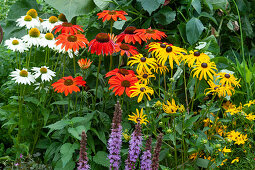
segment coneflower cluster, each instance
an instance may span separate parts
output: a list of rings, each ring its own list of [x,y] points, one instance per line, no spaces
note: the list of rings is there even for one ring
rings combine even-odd
[[[128,157],[126,161],[126,163],[125,170],[130,170],[135,169],[135,165],[136,161],[138,158],[141,150],[140,147],[142,143],[142,139],[141,126],[139,121],[136,125],[135,130],[132,134],[131,137],[131,139],[129,143],[129,152]]]
[[[152,158],[151,152],[151,148],[152,138],[151,136],[147,139],[146,144],[145,151],[143,153],[141,157],[141,170],[152,170],[151,163],[152,165],[151,156]]]
[[[108,147],[109,153],[108,157],[110,161],[110,169],[118,170],[119,168],[121,158],[120,153],[121,146],[122,144],[122,138],[121,140],[122,134],[122,128],[121,124],[122,112],[121,107],[119,102],[117,100],[117,104],[115,106],[115,110],[113,119],[112,123],[112,127],[110,136],[108,142]]]
[[[161,148],[162,143],[163,135],[164,134],[160,133],[157,138],[157,142],[155,147],[153,156],[152,161],[152,170],[158,170],[159,166],[159,156]]]
[[[79,157],[78,168],[76,169],[81,170],[89,170],[90,168],[89,164],[88,163],[88,159],[86,150],[87,138],[85,131],[83,131],[81,136],[80,149],[80,153]]]

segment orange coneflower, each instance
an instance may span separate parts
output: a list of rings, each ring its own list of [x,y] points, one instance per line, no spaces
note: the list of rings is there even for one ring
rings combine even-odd
[[[155,29],[147,28],[149,29],[138,29],[133,32],[136,33],[141,37],[144,37],[142,38],[148,40],[152,39],[157,40],[161,40],[162,38],[166,38],[167,36],[164,32],[160,31],[159,31]]]
[[[55,30],[55,34],[61,31],[61,35],[63,33],[71,34],[74,34],[75,32],[75,34],[79,31],[83,32],[85,31],[81,28],[82,27],[78,25],[74,25],[71,23],[65,22],[60,25],[55,26],[52,30],[52,31]]]
[[[136,27],[130,26],[131,27],[127,27],[122,33],[117,36],[117,42],[122,42],[124,40],[125,43],[131,43],[131,41],[134,45],[137,41],[140,45],[142,43],[142,39],[144,42],[145,40],[137,34],[135,32],[136,29],[137,31]]]
[[[117,73],[120,74],[124,75],[122,76],[130,75],[130,74],[134,76],[135,76],[134,70],[133,72],[132,70],[120,69],[117,68],[113,70],[108,72],[105,77],[116,76]]]
[[[125,53],[129,58],[131,53],[131,55],[134,55],[139,54],[139,52],[135,50],[137,50],[137,49],[136,47],[128,44],[122,43],[124,44],[120,43],[117,43],[115,46],[115,52],[119,52],[119,50],[122,57]]]
[[[93,61],[89,61],[91,60],[89,59],[85,58],[87,59],[82,59],[78,60],[78,65],[79,63],[80,68],[84,70],[89,68]]]
[[[79,76],[75,78],[71,77],[73,76],[67,76],[69,77],[64,77],[61,79],[60,79],[56,82],[52,84],[53,88],[56,90],[53,90],[59,92],[57,93],[62,93],[64,92],[66,97],[69,93],[71,94],[74,90],[74,92],[79,92],[80,90],[78,86],[85,86],[86,82],[81,79],[84,79],[80,76]]]
[[[125,91],[128,97],[131,95],[130,88],[132,86],[139,80],[131,74],[124,76],[121,74],[117,73],[116,76],[110,78],[108,82],[110,86],[109,89],[113,89],[113,92],[115,92],[115,96],[117,95],[121,96],[124,92]]]
[[[118,17],[119,18],[123,20],[126,20],[126,17],[123,15],[129,15],[124,11],[118,11],[114,10],[110,11],[108,10],[104,10],[103,12],[96,14],[98,15],[98,19],[102,18],[103,20],[103,22],[107,20],[108,20],[108,21],[112,19],[112,20],[117,21]]]
[[[56,40],[56,45],[62,44],[61,47],[62,50],[65,46],[65,50],[68,51],[69,49],[73,49],[73,51],[79,50],[79,47],[85,48],[87,43],[89,43],[88,41],[83,34],[76,34],[72,35],[70,34],[65,33],[61,34],[56,38],[57,42]]]
[[[111,38],[110,34],[104,33],[101,33],[97,34],[96,38],[90,41],[89,46],[89,51],[90,49],[92,54],[95,53],[98,55],[102,54],[102,55],[106,54],[104,55],[110,55],[114,52],[114,48],[115,44],[113,40]]]

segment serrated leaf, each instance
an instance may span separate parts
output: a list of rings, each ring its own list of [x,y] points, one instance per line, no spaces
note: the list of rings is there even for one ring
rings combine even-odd
[[[151,16],[151,13],[160,7],[160,5],[164,4],[165,0],[151,0],[153,1],[147,0],[138,0],[136,1],[140,2],[144,10],[146,10]]]
[[[45,2],[56,9],[61,13],[65,14],[68,21],[71,22],[71,21],[73,17],[82,15],[86,14],[90,12],[95,8],[95,4],[94,4],[93,0],[45,0]]]
[[[186,25],[186,34],[188,42],[192,45],[198,41],[204,29],[204,27],[202,23],[199,19],[193,17],[193,18],[188,21]]]
[[[61,159],[63,164],[62,167],[65,167],[68,162],[72,159],[73,154],[75,151],[75,150],[79,148],[79,145],[76,143],[72,144],[70,143],[66,143],[62,145],[60,149],[60,152],[62,156]]]
[[[197,115],[193,117],[192,117],[186,121],[185,121],[184,125],[184,129],[183,129],[185,132],[185,128],[186,129],[193,126],[193,123],[197,121],[200,116],[201,115]]]
[[[110,165],[110,163],[108,157],[107,158],[108,154],[107,153],[103,151],[101,151],[97,152],[97,154],[93,157],[93,161],[96,163],[105,167],[109,167]]]
[[[61,120],[57,122],[56,122],[53,124],[46,126],[46,128],[50,128],[50,131],[48,133],[49,135],[52,131],[57,130],[59,130],[64,128],[65,127],[70,124],[70,120]]]

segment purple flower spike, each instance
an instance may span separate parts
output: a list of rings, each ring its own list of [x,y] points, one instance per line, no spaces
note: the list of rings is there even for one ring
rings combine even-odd
[[[145,151],[144,151],[142,156],[141,157],[141,170],[152,170],[151,163],[152,165],[151,156],[152,158],[151,151],[151,147],[152,137],[150,137],[147,139],[146,146]]]
[[[157,142],[155,147],[153,156],[152,161],[152,170],[158,170],[159,166],[159,156],[161,148],[163,138],[163,134],[161,133],[160,133],[157,138]]]
[[[81,136],[80,149],[80,155],[79,157],[78,168],[76,169],[81,170],[89,170],[90,168],[90,166],[88,164],[88,159],[86,150],[87,138],[85,131],[83,131]]]

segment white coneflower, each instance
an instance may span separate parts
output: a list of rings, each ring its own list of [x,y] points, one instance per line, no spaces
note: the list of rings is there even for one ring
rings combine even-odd
[[[33,45],[38,47],[39,46],[40,46],[42,38],[40,32],[38,28],[33,28],[29,30],[29,34],[22,37],[23,41],[25,41],[27,43],[28,47],[31,47]]]
[[[52,49],[55,49],[56,46],[55,43],[56,42],[53,34],[51,33],[45,33],[47,34],[42,34],[42,39],[40,45],[40,46],[44,47],[48,47]]]
[[[32,69],[35,73],[34,72],[34,77],[37,78],[41,76],[41,80],[44,81],[49,81],[53,79],[51,78],[55,76],[55,72],[54,72],[49,69],[48,68],[50,67],[42,66],[41,68],[37,67],[33,67]]]
[[[53,28],[57,25],[61,25],[63,22],[58,20],[58,18],[54,16],[52,16],[48,19],[44,20],[41,25],[42,25],[42,29],[47,32],[51,32]]]
[[[17,26],[21,27],[25,26],[28,30],[29,29],[37,27],[40,27],[40,21],[37,19],[32,18],[30,15],[25,15],[27,16],[22,16],[21,18],[17,19]]]
[[[54,49],[59,53],[61,53],[65,54],[67,51],[69,58],[73,58],[73,53],[76,57],[77,56],[79,55],[79,51],[77,49],[74,53],[72,49],[67,49],[69,50],[65,51],[65,48],[61,49],[61,44],[57,46],[56,45]]]
[[[11,75],[9,76],[13,77],[12,80],[15,80],[15,83],[22,84],[27,84],[32,85],[30,84],[35,82],[35,80],[32,74],[25,69],[23,68],[22,70],[16,69],[16,71],[11,72]]]
[[[17,51],[21,53],[23,53],[23,52],[28,50],[27,45],[20,39],[18,39],[14,37],[15,38],[10,38],[10,39],[5,41],[5,46],[7,46],[7,48],[13,51]]]

